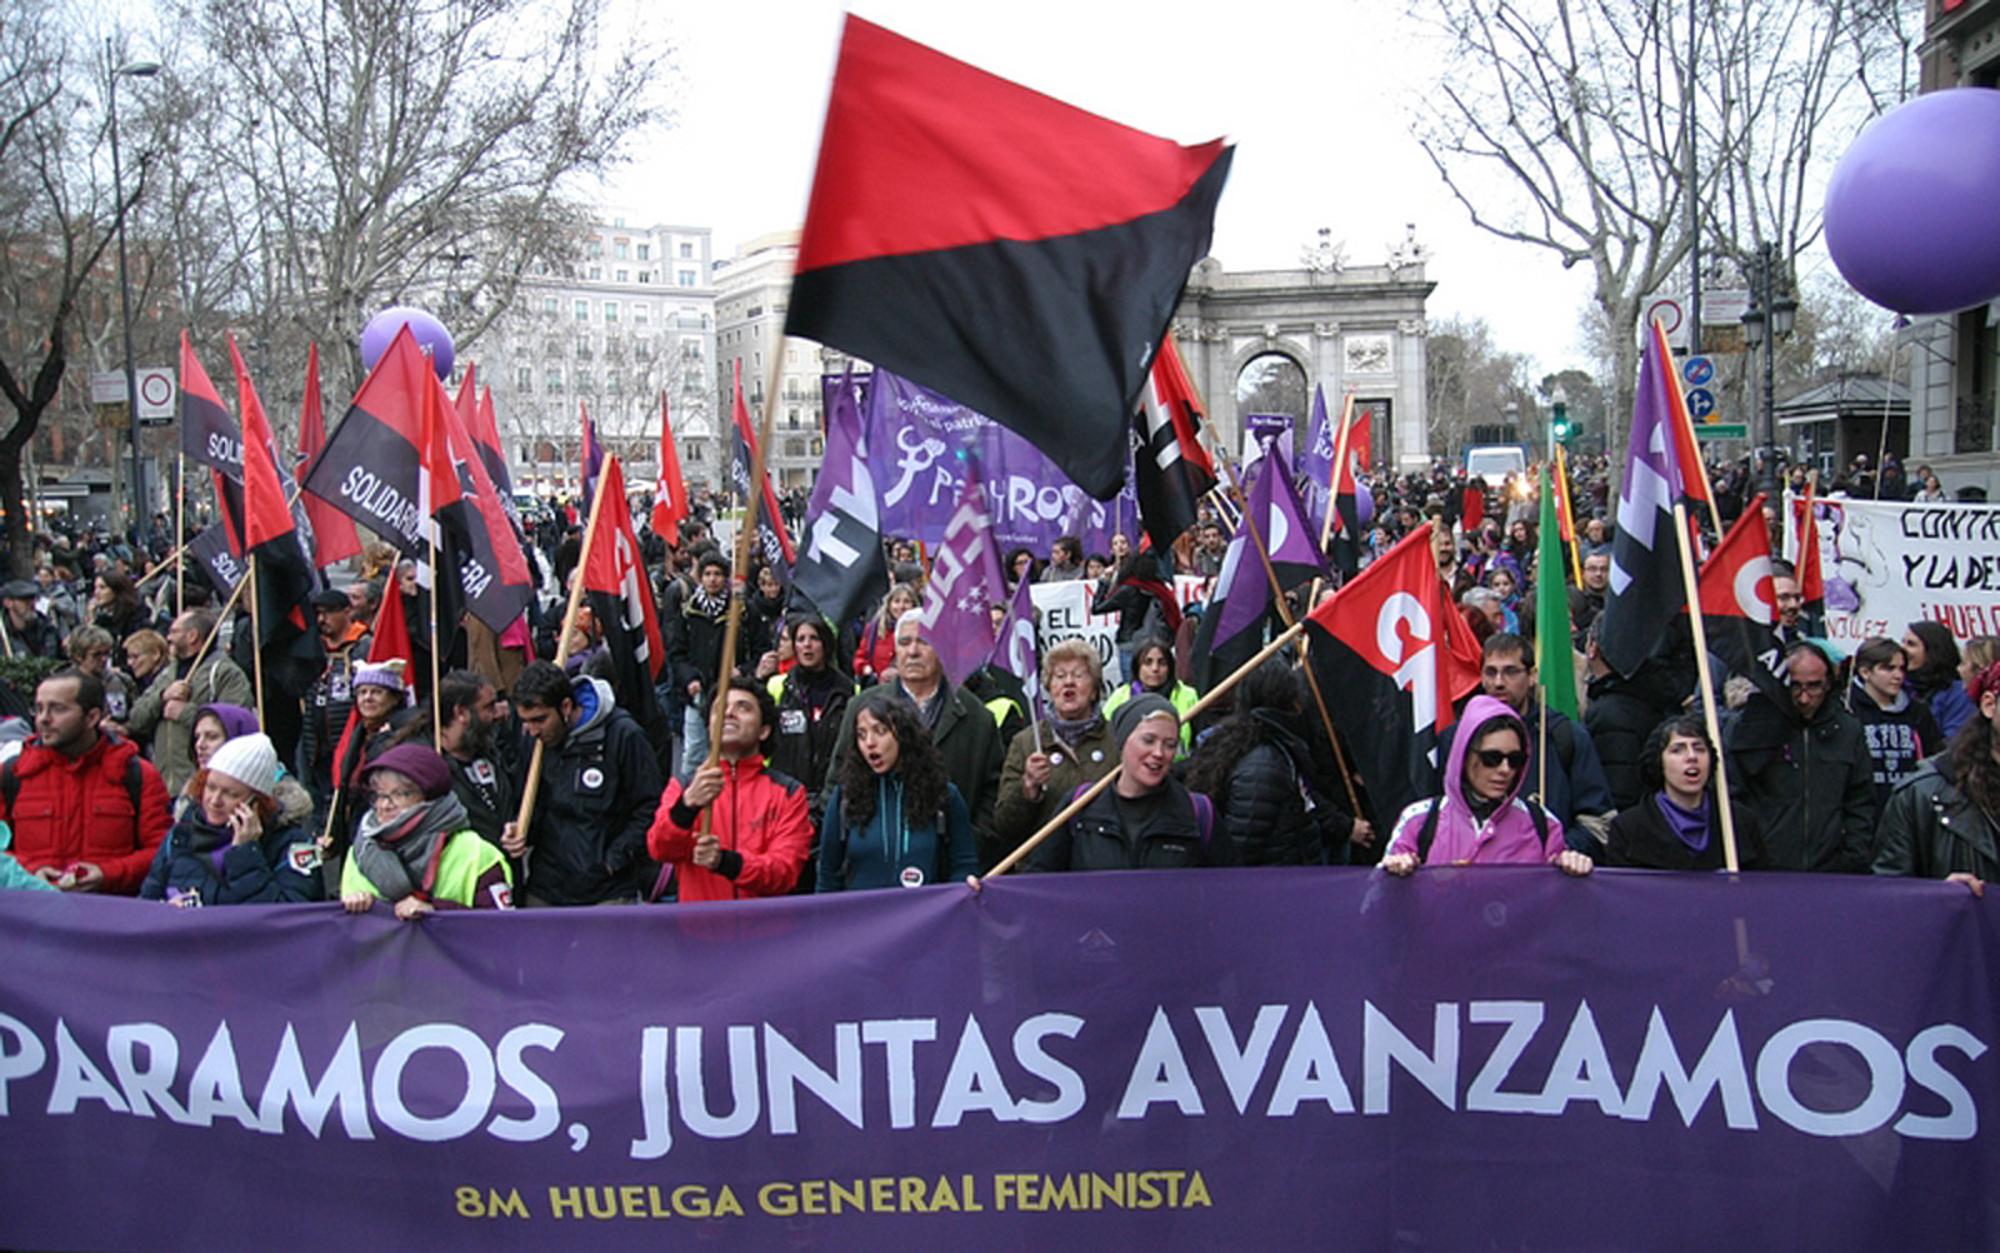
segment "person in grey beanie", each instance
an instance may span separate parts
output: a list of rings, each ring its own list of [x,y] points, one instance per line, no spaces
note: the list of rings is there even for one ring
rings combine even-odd
[[[1120,705],[1110,721],[1121,769],[1114,783],[1027,857],[1026,868],[1032,871],[1199,868],[1237,864],[1233,842],[1216,836],[1215,808],[1207,796],[1191,792],[1170,773],[1179,749],[1180,720],[1172,702],[1157,693],[1145,692]]]

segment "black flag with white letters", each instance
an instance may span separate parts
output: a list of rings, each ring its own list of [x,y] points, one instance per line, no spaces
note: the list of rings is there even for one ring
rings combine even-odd
[[[808,510],[804,548],[794,571],[793,591],[840,631],[870,609],[887,590],[889,579],[879,531],[878,496],[867,461],[864,429],[851,371],[834,391],[827,408],[826,454]]]

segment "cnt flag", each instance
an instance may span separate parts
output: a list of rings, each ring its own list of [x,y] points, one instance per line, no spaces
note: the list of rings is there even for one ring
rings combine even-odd
[[[781,580],[789,580],[796,553],[778,506],[768,471],[762,486],[762,498],[758,513],[757,545],[765,563],[772,567]],[[751,422],[742,387],[741,362],[739,358],[735,363],[732,402],[733,451],[732,476],[738,499],[748,502],[750,490],[750,478],[755,462],[757,438]],[[742,571],[737,577],[747,577],[748,571]]]
[[[314,496],[302,495],[302,504],[310,523],[314,564],[324,571],[360,553],[362,549],[353,519]],[[326,441],[317,347],[315,343],[310,346],[300,416],[300,476],[306,476],[324,448]]]
[[[1165,337],[1154,359],[1142,398],[1134,473],[1140,513],[1155,552],[1170,552],[1174,541],[1197,522],[1197,502],[1216,488],[1216,471],[1199,435],[1205,414],[1170,335]]]
[[[680,542],[679,525],[690,515],[685,485],[672,432],[667,395],[663,389],[660,399],[661,432],[654,500],[649,520],[650,529],[670,546],[678,548]]]
[[[1345,695],[1330,706],[1339,732],[1352,751],[1374,812],[1370,817],[1380,829],[1410,804],[1432,794],[1441,735],[1453,720],[1456,700],[1479,684],[1479,645],[1449,599],[1437,571],[1430,530],[1419,527],[1310,614],[1308,621],[1309,659],[1322,690]]]
[[[1313,533],[1293,488],[1282,450],[1273,441],[1258,463],[1248,491],[1241,522],[1227,550],[1197,632],[1194,665],[1196,687],[1205,691],[1219,678],[1230,673],[1262,647],[1266,619],[1273,607],[1273,578],[1286,591],[1326,573]]]
[[[657,606],[628,507],[621,462],[613,455],[604,461],[605,484],[601,505],[606,514],[598,520],[589,551],[583,554],[581,574],[589,607],[601,630],[612,664],[612,683],[618,707],[629,711],[663,752],[671,733],[654,688],[665,666],[665,653]]]
[[[1655,322],[1643,352],[1613,537],[1611,574],[1600,636],[1604,660],[1622,675],[1631,676],[1659,644],[1668,622],[1685,603],[1673,510],[1676,503],[1687,500],[1692,477],[1671,411],[1679,396],[1673,360]]]
[[[959,499],[934,560],[920,608],[925,638],[933,646],[948,677],[957,684],[990,659],[995,639],[989,608],[1003,599],[1005,584],[983,484],[975,465],[969,465],[961,486]]]
[[[834,346],[932,388],[1016,431],[1043,451],[1092,497],[1108,501],[1121,489],[1126,469],[1129,421],[1189,274],[1206,251],[1232,151],[1219,140],[1189,148],[1104,119],[988,73],[851,15],[846,19],[791,296],[786,332]]]
[[[405,327],[394,339],[354,397],[304,484],[306,491],[334,506],[413,559],[428,561],[429,514],[423,512],[420,494],[430,489],[443,499],[469,495],[472,505],[458,514],[471,545],[455,566],[468,608],[495,632],[507,630],[527,607],[530,592],[527,568],[494,486],[449,400],[431,394],[442,390],[427,358]],[[419,449],[425,445],[425,406],[437,407],[429,429],[430,463],[440,474],[432,488],[425,488]],[[438,429],[444,430],[444,447],[436,447]]]
[[[256,572],[255,594],[260,647],[296,643],[310,632],[304,608],[318,583],[307,539],[299,530],[287,499],[288,478],[279,469],[270,425],[233,337],[228,342],[243,419],[242,485],[237,492],[224,492],[225,516],[231,506],[240,506],[240,535],[231,533]],[[301,653],[315,653],[314,641],[306,639]]]
[[[843,630],[887,592],[889,577],[879,529],[879,503],[868,457],[865,428],[851,370],[828,396],[825,456],[807,512],[809,520],[803,552],[796,567],[792,590],[838,630]]]

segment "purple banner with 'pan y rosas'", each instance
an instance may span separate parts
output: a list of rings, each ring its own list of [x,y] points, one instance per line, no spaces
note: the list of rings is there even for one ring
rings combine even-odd
[[[644,1247],[697,1238],[712,1247],[1993,1248],[2000,1235],[1995,1034],[1996,906],[1952,885],[1782,875],[1743,880],[1610,872],[1573,882],[1546,870],[1427,870],[1406,883],[1355,870],[1265,870],[1060,876],[731,905],[436,916],[414,925],[326,906],[175,909],[143,903],[11,892],[0,914],[0,1246],[69,1248]]]

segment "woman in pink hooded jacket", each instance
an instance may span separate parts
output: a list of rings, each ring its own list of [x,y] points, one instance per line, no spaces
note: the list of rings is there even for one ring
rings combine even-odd
[[[1588,875],[1594,866],[1589,856],[1566,849],[1560,824],[1539,807],[1520,797],[1528,760],[1525,724],[1503,701],[1479,694],[1469,702],[1459,722],[1469,732],[1456,735],[1444,770],[1442,797],[1413,803],[1401,814],[1381,864],[1387,873],[1407,877],[1421,864],[1448,865],[1552,864],[1570,875]]]

